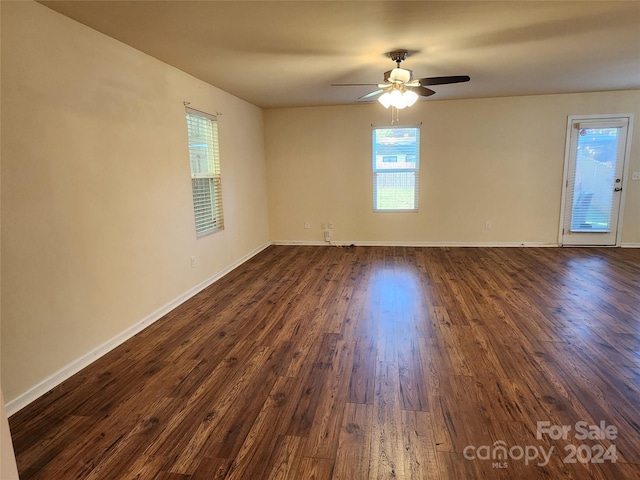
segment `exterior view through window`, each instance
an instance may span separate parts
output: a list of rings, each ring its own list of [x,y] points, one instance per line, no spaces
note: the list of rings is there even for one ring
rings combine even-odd
[[[420,130],[418,126],[396,126],[392,127],[375,127],[372,134],[373,168],[373,195],[374,211],[381,212],[415,212],[418,208],[418,187]]]
[[[578,135],[575,174],[573,180],[573,207],[571,221],[571,230],[575,232],[610,232],[611,216],[613,199],[612,186],[615,182],[615,164],[618,147],[620,128],[581,128]]]
[[[192,192],[194,208],[196,235],[200,237],[224,229],[222,201],[222,194],[219,153],[217,120],[215,116],[200,112],[187,108],[187,121],[189,154],[192,182]]]

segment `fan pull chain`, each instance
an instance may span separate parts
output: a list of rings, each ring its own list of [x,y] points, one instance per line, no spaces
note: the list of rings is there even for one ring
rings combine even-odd
[[[399,117],[398,110],[396,107],[392,106],[391,107],[391,125],[395,125],[399,124]]]

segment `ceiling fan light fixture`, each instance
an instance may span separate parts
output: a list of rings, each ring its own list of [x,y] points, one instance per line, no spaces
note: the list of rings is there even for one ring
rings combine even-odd
[[[403,109],[412,105],[418,100],[418,96],[414,91],[397,88],[395,88],[389,92],[386,92],[377,99],[387,109],[392,106],[397,109]]]
[[[402,92],[399,88],[395,88],[390,92],[390,96],[392,101],[392,105],[398,107],[399,105],[404,103],[403,100],[403,96]]]
[[[407,107],[411,106],[417,101],[419,96],[414,91],[410,90],[406,90],[403,95],[403,99],[405,102]]]
[[[407,100],[402,89],[394,89],[391,93],[392,106],[393,106],[397,109],[403,109],[407,107]]]
[[[379,102],[387,109],[392,105],[392,101],[391,94],[388,92],[383,93],[378,99]]]

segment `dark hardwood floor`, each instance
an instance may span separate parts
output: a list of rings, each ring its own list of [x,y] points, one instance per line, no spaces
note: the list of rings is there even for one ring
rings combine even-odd
[[[272,246],[9,419],[22,479],[205,479],[209,480],[310,479],[640,479],[640,249],[322,247]],[[565,438],[557,438],[562,426],[570,427]],[[583,431],[606,438],[581,438]]]

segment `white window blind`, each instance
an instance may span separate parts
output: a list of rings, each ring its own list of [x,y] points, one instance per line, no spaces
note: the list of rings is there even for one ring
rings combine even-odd
[[[374,211],[381,212],[388,211],[403,212],[414,212],[418,210],[420,130],[418,126],[395,126],[391,127],[374,127],[372,132],[373,188]]]
[[[187,108],[186,114],[188,133],[189,154],[192,182],[192,192],[194,208],[196,235],[199,237],[224,229],[219,152],[217,120],[215,116]]]
[[[626,125],[618,120],[593,122],[585,121],[574,124],[577,136],[575,165],[570,173],[567,183],[567,194],[572,200],[570,221],[569,228],[571,232],[607,232],[611,231],[615,181],[620,140],[620,129]]]

